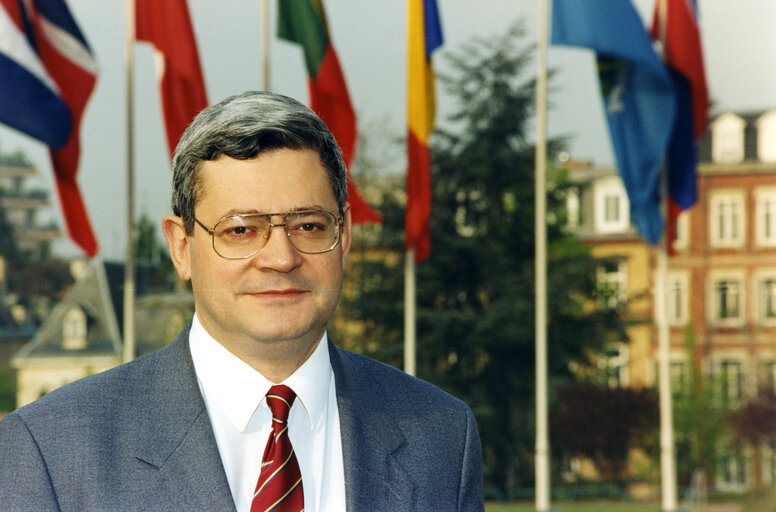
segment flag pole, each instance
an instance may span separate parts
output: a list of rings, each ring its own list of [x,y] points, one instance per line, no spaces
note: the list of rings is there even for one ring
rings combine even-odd
[[[537,135],[535,152],[535,307],[536,421],[535,488],[535,504],[537,512],[546,512],[550,510],[550,463],[548,421],[547,360],[547,310],[546,203],[547,69],[548,11],[548,0],[539,0],[539,10],[537,52],[538,66],[536,88],[536,119]]]
[[[677,510],[677,490],[671,388],[670,381],[670,335],[667,318],[666,301],[666,286],[668,274],[668,242],[665,230],[662,240],[656,251],[655,302],[656,325],[658,338],[658,350],[659,380],[658,384],[660,421],[661,486],[662,508],[663,512],[673,512]],[[664,50],[666,44],[666,29],[668,9],[667,0],[658,0],[659,13],[658,20],[658,36]],[[664,218],[668,220],[668,189],[666,172],[661,173],[662,207]]]
[[[270,92],[270,53],[269,49],[270,45],[270,39],[269,34],[270,30],[269,13],[269,0],[262,0],[262,50],[263,60],[262,64],[263,82],[263,90],[269,92]]]
[[[410,247],[405,254],[405,291],[404,302],[405,306],[404,323],[404,371],[410,375],[416,376],[416,292],[415,249]]]
[[[123,332],[124,336],[123,351],[123,361],[128,362],[135,358],[134,308],[135,294],[135,268],[134,223],[134,145],[133,127],[134,123],[133,88],[133,51],[135,36],[135,0],[126,0],[126,77],[127,153],[127,207],[126,212],[127,240],[126,257],[124,277]]]

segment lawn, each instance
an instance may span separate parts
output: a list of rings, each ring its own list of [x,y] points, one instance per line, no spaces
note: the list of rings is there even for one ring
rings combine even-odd
[[[616,501],[576,501],[574,502],[564,502],[552,503],[552,509],[561,512],[660,512],[660,504],[652,503],[620,502]],[[487,502],[485,508],[485,512],[535,512],[535,506],[534,502],[505,503]]]

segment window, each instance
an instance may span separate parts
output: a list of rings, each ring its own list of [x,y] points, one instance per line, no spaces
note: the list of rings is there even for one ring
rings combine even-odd
[[[755,192],[756,242],[758,246],[767,247],[776,247],[776,188],[771,187],[758,189]]]
[[[762,274],[758,276],[757,281],[758,317],[760,324],[771,325],[776,325],[776,270],[771,274]]]
[[[719,363],[718,382],[718,396],[723,406],[733,406],[740,402],[743,396],[743,366],[740,361],[730,360],[724,360]]]
[[[684,272],[674,272],[669,274],[666,285],[666,311],[668,324],[672,326],[683,326],[687,324],[689,320],[688,291],[688,275]]]
[[[743,304],[744,299],[743,294],[743,280],[734,276],[718,277],[712,281],[712,288],[710,309],[711,319],[715,324],[723,326],[736,326],[742,324],[744,320],[743,311],[744,311]]]
[[[764,365],[765,367],[765,385],[767,390],[776,393],[776,361],[770,361]]]
[[[687,366],[685,362],[681,361],[670,361],[670,380],[672,393],[675,395],[684,395],[688,390],[688,379],[689,379]]]
[[[620,388],[628,385],[628,349],[626,344],[622,343],[618,343],[609,347],[604,353],[599,361],[599,368],[603,384],[611,388]]]
[[[736,443],[721,450],[719,462],[720,478],[720,490],[740,490],[744,488],[746,483],[746,460],[743,448],[740,444]]]
[[[74,305],[65,313],[62,326],[63,332],[63,340],[62,344],[64,349],[71,350],[82,349],[86,348],[87,343],[86,336],[86,316],[82,309]]]
[[[601,306],[611,308],[615,308],[623,303],[626,299],[627,275],[625,262],[614,262],[610,261],[605,263],[598,268],[597,279],[598,290]]]
[[[690,213],[688,209],[680,213],[675,222],[675,238],[673,242],[673,249],[676,250],[686,249],[689,245],[689,232],[690,226],[689,217]]]
[[[730,113],[720,115],[711,125],[712,147],[712,160],[716,163],[737,163],[743,161],[744,157],[744,134],[745,122],[742,118]]]
[[[720,248],[735,248],[743,246],[745,239],[744,193],[740,191],[729,191],[713,194],[710,200],[710,238],[712,246]]]
[[[763,162],[776,162],[776,111],[770,111],[761,116],[757,121],[757,149],[758,159]]]
[[[629,204],[625,190],[619,178],[614,177],[601,180],[594,185],[594,211],[595,227],[598,232],[603,233],[621,233],[627,231],[630,225],[629,208]]]

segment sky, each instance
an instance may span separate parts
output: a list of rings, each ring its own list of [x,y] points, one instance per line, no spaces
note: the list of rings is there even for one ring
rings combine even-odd
[[[100,246],[103,259],[123,260],[126,244],[127,134],[126,98],[127,82],[124,0],[68,0],[69,6],[95,54],[100,68],[97,85],[86,111],[81,130],[82,154],[78,179]],[[385,134],[403,135],[405,131],[406,65],[405,2],[401,0],[325,0],[331,35],[342,66],[360,126],[384,125]],[[698,0],[706,70],[711,99],[716,110],[746,111],[776,108],[776,46],[771,37],[776,14],[775,0]],[[263,89],[262,0],[188,0],[210,103],[249,89]],[[550,93],[549,136],[570,135],[568,150],[572,158],[592,160],[595,164],[610,165],[614,160],[604,118],[592,52],[564,47],[549,47],[548,66],[557,70]],[[157,222],[169,211],[170,171],[151,47],[143,43],[133,46],[134,66],[135,212]],[[458,51],[470,38],[504,34],[513,23],[522,19],[526,29],[526,45],[536,41],[539,0],[438,0],[444,37],[443,51]],[[276,0],[269,0],[270,36],[270,89],[308,102],[304,64],[300,48],[275,37]],[[51,189],[54,205],[41,216],[42,220],[60,219],[47,148],[26,136],[0,125],[0,152],[24,151],[40,171],[31,186]],[[64,256],[79,255],[78,248],[66,239],[54,244],[55,253]],[[646,23],[650,22],[654,0],[633,0]],[[445,114],[454,107],[439,87],[439,123],[444,123]],[[386,172],[401,172],[403,161],[386,162]],[[435,53],[435,67],[444,68],[444,59]]]

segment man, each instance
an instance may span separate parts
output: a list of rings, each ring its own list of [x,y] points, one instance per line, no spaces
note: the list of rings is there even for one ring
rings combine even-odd
[[[346,170],[334,138],[319,118],[295,100],[267,93],[245,93],[203,110],[184,133],[173,159],[173,212],[161,224],[179,277],[192,282],[196,314],[177,339],[162,349],[123,366],[66,386],[7,416],[0,424],[0,510],[211,511],[299,510],[316,511],[483,511],[480,443],[469,407],[430,385],[390,367],[336,348],[326,336],[326,325],[339,300],[345,261],[351,242],[351,219],[346,190]]]

